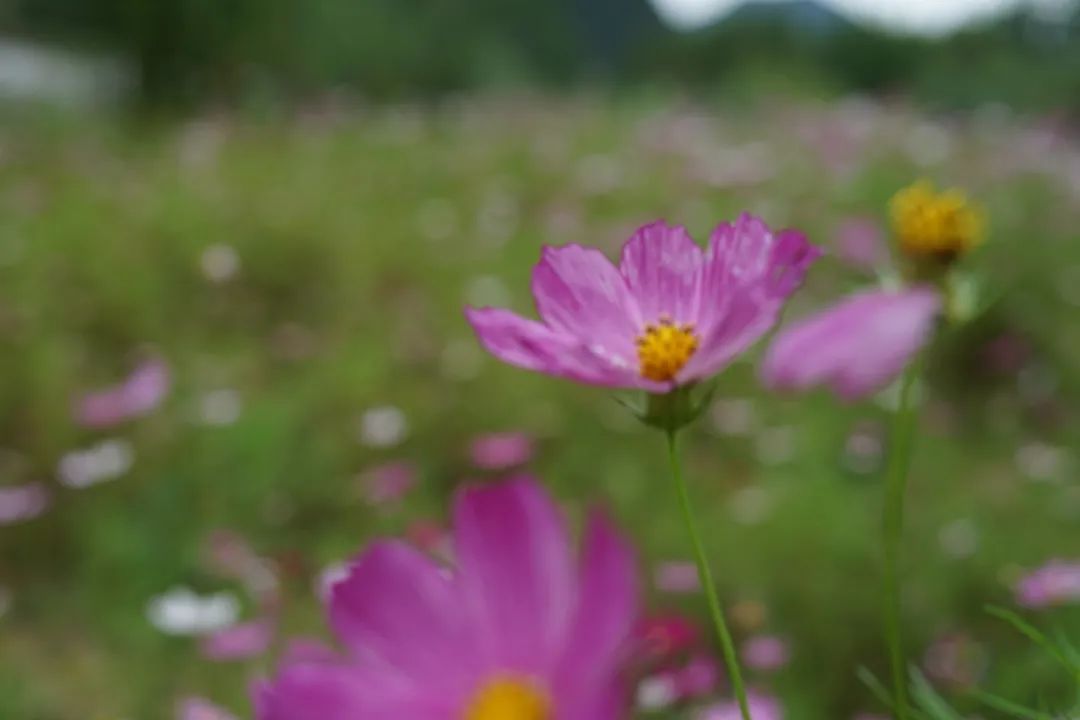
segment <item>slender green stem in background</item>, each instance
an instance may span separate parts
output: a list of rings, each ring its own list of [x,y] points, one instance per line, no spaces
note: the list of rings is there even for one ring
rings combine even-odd
[[[885,596],[884,629],[889,651],[897,720],[906,720],[910,717],[906,678],[906,663],[901,638],[900,586],[898,561],[903,527],[904,502],[915,424],[915,414],[912,402],[912,390],[919,372],[920,362],[913,362],[905,372],[901,382],[900,394],[891,429],[886,482],[886,494],[883,513],[884,584]]]
[[[693,545],[699,577],[705,592],[715,630],[721,645],[725,662],[740,709],[743,720],[751,720],[748,702],[737,655],[731,635],[725,621],[703,545],[694,517],[687,487],[681,469],[676,430],[668,430],[667,436],[670,464],[686,525]]]

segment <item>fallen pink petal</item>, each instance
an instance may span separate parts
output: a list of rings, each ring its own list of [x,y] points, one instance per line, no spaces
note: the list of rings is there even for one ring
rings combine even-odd
[[[153,412],[168,394],[171,382],[168,366],[160,359],[146,361],[137,367],[126,380],[117,385],[87,394],[76,404],[75,419],[84,426],[95,428],[110,427]]]
[[[762,378],[769,388],[783,390],[804,390],[823,384],[846,400],[854,400],[880,390],[896,378],[929,338],[941,304],[940,297],[933,290],[917,288],[905,291],[866,291],[853,295],[835,306],[791,324],[780,332],[769,347],[761,369]]]

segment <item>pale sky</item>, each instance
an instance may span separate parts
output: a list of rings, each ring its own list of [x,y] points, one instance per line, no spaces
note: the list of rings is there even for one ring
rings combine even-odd
[[[991,17],[1022,4],[1041,6],[1047,10],[1069,5],[1076,0],[817,0],[852,18],[885,24],[893,29],[928,34],[938,34],[950,31],[970,21]],[[651,0],[663,19],[676,28],[689,29],[708,24],[721,18],[745,2],[766,2],[770,0]]]

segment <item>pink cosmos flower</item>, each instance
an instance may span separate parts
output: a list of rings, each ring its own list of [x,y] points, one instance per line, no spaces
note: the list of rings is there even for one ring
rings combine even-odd
[[[592,516],[586,528],[583,551],[576,570],[563,517],[536,481],[522,478],[459,491],[453,507],[453,532],[458,565],[451,573],[402,541],[377,541],[353,564],[347,577],[332,588],[328,611],[331,625],[346,651],[342,656],[307,652],[286,658],[276,678],[254,689],[259,720],[398,720],[503,720],[508,717],[571,720],[613,720],[624,716],[627,699],[620,678],[637,615],[637,581],[632,552],[624,540],[598,515]]]
[[[470,456],[473,463],[476,467],[487,470],[505,470],[523,465],[531,459],[534,451],[533,440],[529,435],[519,432],[504,432],[487,434],[476,437],[470,445]]]
[[[770,635],[759,635],[750,638],[743,644],[742,655],[747,666],[757,670],[766,671],[776,670],[786,665],[790,659],[790,650],[786,641],[781,637]]]
[[[1053,560],[1024,577],[1018,583],[1015,590],[1017,602],[1025,607],[1039,609],[1063,604],[1080,602],[1080,561],[1071,562],[1060,560]]]
[[[827,384],[841,397],[851,400],[873,393],[888,384],[905,366],[929,338],[941,302],[939,296],[931,289],[918,288],[899,292],[876,290],[857,293],[835,306],[785,328],[768,349],[762,368],[762,378],[768,386],[778,389],[803,389],[820,384]]]
[[[728,365],[774,325],[787,298],[800,286],[807,269],[821,253],[799,231],[787,230],[774,233],[762,220],[744,213],[734,224],[723,223],[713,231],[708,250],[702,251],[684,228],[659,221],[641,227],[625,245],[617,268],[597,249],[574,245],[546,248],[533,272],[532,289],[541,322],[526,319],[502,308],[466,309],[466,314],[481,342],[493,355],[512,365],[594,385],[641,389],[656,393],[711,376]]]
[[[159,405],[169,391],[170,375],[167,365],[159,358],[143,362],[120,384],[84,395],[76,405],[74,412],[76,420],[84,426],[95,428],[109,427],[149,413]]]

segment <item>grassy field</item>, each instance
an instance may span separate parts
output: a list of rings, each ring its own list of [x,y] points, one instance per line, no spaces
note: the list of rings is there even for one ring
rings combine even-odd
[[[969,262],[985,310],[933,349],[912,476],[906,548],[906,631],[914,661],[939,637],[964,637],[981,686],[1018,701],[1063,703],[1070,686],[1048,658],[983,609],[989,603],[1014,607],[1012,585],[1023,572],[1056,557],[1080,556],[1080,491],[1075,450],[1080,442],[1080,142],[1053,124],[989,108],[969,117],[930,118],[908,107],[853,101],[827,105],[779,100],[746,107],[638,99],[468,98],[440,108],[324,109],[262,123],[218,115],[171,126],[123,127],[95,119],[7,119],[0,135],[0,484],[46,483],[53,502],[42,516],[0,528],[0,717],[17,720],[164,719],[183,695],[203,695],[247,716],[247,682],[272,668],[273,652],[244,663],[202,659],[195,639],[162,634],[147,618],[148,602],[177,585],[243,597],[242,618],[257,613],[243,589],[208,565],[206,545],[213,531],[231,530],[271,562],[282,588],[280,636],[325,634],[314,580],[324,567],[350,557],[373,535],[402,532],[418,519],[440,520],[455,484],[481,475],[469,462],[467,444],[479,433],[517,429],[537,438],[533,469],[577,515],[589,502],[605,503],[639,543],[643,569],[689,557],[659,437],[638,426],[607,393],[517,371],[483,356],[462,316],[463,304],[503,304],[529,311],[528,277],[542,243],[587,242],[614,253],[635,226],[658,217],[686,224],[701,241],[715,223],[748,208],[833,250],[843,220],[858,215],[883,220],[889,195],[922,175],[967,188],[989,211],[990,241]],[[735,609],[737,636],[771,632],[789,639],[793,660],[776,673],[752,673],[752,683],[778,695],[790,720],[832,720],[881,709],[854,675],[860,664],[886,674],[879,624],[880,446],[887,401],[843,406],[825,394],[777,398],[758,387],[755,352],[720,378],[715,409],[690,433],[687,463],[723,599]],[[71,417],[79,393],[116,382],[149,353],[167,361],[174,382],[155,413],[109,430],[82,429]],[[131,443],[132,467],[113,481],[78,490],[57,482],[60,459],[111,437]],[[875,279],[834,255],[820,262],[787,314],[794,318]],[[393,459],[415,462],[420,481],[399,505],[373,506],[360,491],[364,471]],[[650,607],[706,616],[701,598],[651,589]],[[1029,616],[1039,626],[1080,637],[1080,607]],[[963,709],[975,707],[944,681],[939,687]]]

